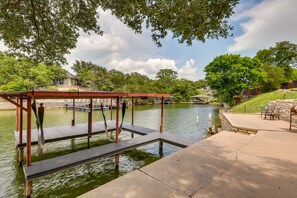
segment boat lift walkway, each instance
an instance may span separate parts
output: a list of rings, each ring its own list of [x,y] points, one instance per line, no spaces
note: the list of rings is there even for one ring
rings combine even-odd
[[[184,148],[193,144],[197,141],[172,134],[164,134],[157,132],[152,132],[150,134],[134,138],[130,140],[125,140],[118,143],[112,143],[105,145],[88,149],[65,155],[33,163],[29,166],[24,166],[24,172],[26,181],[31,181],[37,178],[63,170],[69,168],[82,164],[105,157],[121,153],[128,150],[141,146],[155,142],[160,141],[175,145]]]
[[[82,124],[77,124],[73,126],[67,125],[69,126],[59,126],[44,128],[44,131],[45,143],[76,138],[89,136],[88,129],[88,125],[89,124],[86,123]],[[124,123],[122,129],[124,130],[141,135],[146,135],[153,132],[157,132],[157,130],[155,130],[143,127]],[[92,125],[92,135],[102,134],[105,133],[104,124],[103,120],[99,122],[93,122]],[[23,140],[21,143],[19,137],[20,133],[19,131],[15,131],[15,136],[16,146],[19,147],[25,147],[26,143],[27,137],[26,138],[27,131],[23,131]],[[38,142],[38,130],[36,129],[32,129],[31,134],[32,132],[31,139],[31,145],[36,145]],[[116,121],[111,120],[107,120],[107,131],[115,131],[116,129]]]

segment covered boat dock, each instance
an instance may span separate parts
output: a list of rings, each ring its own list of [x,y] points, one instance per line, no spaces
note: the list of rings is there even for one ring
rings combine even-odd
[[[22,164],[24,147],[26,147],[26,163],[23,168],[25,176],[25,195],[30,198],[32,191],[32,184],[34,179],[85,163],[104,157],[116,154],[115,159],[115,164],[118,165],[119,161],[119,153],[137,147],[155,142],[159,142],[159,148],[162,149],[163,142],[184,148],[196,142],[190,139],[178,136],[169,133],[163,134],[164,112],[164,97],[170,97],[170,94],[127,93],[97,92],[58,92],[36,91],[31,91],[27,92],[1,93],[0,96],[16,106],[16,129],[15,131],[16,145],[18,149],[18,162]],[[41,99],[73,99],[73,118],[68,126],[60,126],[43,128],[45,143],[82,137],[87,137],[88,141],[88,149],[57,157],[32,163],[31,158],[31,145],[38,144],[38,129],[32,129],[32,101]],[[156,130],[134,125],[134,98],[147,98],[150,97],[157,97],[162,98],[160,121],[160,129]],[[93,106],[93,99],[110,99],[112,107],[112,101],[116,99],[116,113],[115,120],[112,120],[112,111],[110,111],[110,120],[103,122],[93,122],[92,116]],[[75,124],[75,99],[89,99],[88,123],[84,124]],[[90,137],[107,131],[116,131],[114,143],[109,144],[92,148],[89,148]],[[119,111],[121,98],[127,99],[131,97],[132,111],[132,115],[131,124],[125,123],[120,127],[120,121]],[[128,131],[132,133],[132,140],[119,141],[120,130]],[[23,124],[24,112],[26,112],[27,121],[26,126],[26,130],[23,129]],[[133,138],[133,132],[142,136]],[[105,130],[105,123],[107,127]]]

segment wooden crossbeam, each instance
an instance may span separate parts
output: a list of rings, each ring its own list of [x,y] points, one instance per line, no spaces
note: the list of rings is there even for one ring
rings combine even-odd
[[[18,107],[24,109],[22,110],[27,111],[27,108],[24,107],[14,101],[8,97],[6,96],[1,96],[2,98],[13,104]]]

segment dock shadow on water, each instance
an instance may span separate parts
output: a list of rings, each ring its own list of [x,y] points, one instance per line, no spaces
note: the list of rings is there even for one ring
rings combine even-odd
[[[120,162],[118,170],[115,167],[114,156],[102,158],[95,161],[62,171],[34,180],[32,197],[75,197],[91,190],[110,181],[136,169],[138,169],[174,152],[180,150],[180,148],[164,143],[163,153],[159,153],[159,143],[153,143],[120,154]],[[0,111],[0,197],[24,197],[24,176],[22,167],[19,167],[16,161],[16,152],[14,139],[15,121],[15,111]],[[211,112],[211,123],[217,124],[218,110],[218,106],[214,105],[169,104],[165,106],[164,132],[173,133],[194,139],[198,141],[204,139],[207,135],[205,128],[209,127],[209,122],[208,117]],[[52,143],[45,144],[45,151],[43,157],[36,157],[36,146],[32,146],[32,161],[34,162],[59,156],[85,149],[87,148],[87,138],[79,138],[74,141],[68,140]],[[135,124],[146,127],[158,130],[160,122],[160,107],[151,105],[135,106]],[[64,125],[70,125],[72,117],[72,111],[63,109],[46,109],[45,116],[44,127]],[[98,146],[109,143],[104,134],[91,137],[91,147]],[[87,112],[77,112],[76,117],[77,123],[87,123]],[[130,139],[130,133],[125,131],[120,135],[121,140]],[[93,117],[93,121],[102,121],[100,113],[94,112]],[[124,121],[130,124],[131,116],[129,108]],[[33,127],[35,121],[32,121]],[[199,121],[196,120],[198,115]]]

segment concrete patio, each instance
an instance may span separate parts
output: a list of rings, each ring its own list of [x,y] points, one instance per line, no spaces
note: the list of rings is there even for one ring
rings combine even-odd
[[[278,120],[279,119],[270,120],[269,118],[265,119],[258,114],[242,114],[224,113],[223,115],[229,122],[233,127],[238,128],[254,130],[258,131],[263,130],[271,131],[288,132],[296,132],[297,134],[297,128],[292,127],[292,131],[289,130],[289,123],[288,121]]]
[[[80,196],[84,198],[99,197],[139,197],[143,198],[150,197],[258,197],[297,197],[297,133],[292,133],[288,132],[288,123],[284,121],[262,120],[253,116],[247,115],[227,115],[230,123],[245,127],[250,127],[261,129],[256,135],[248,135],[225,131],[219,133],[160,160],[140,169],[127,174],[119,178]],[[243,120],[240,116],[245,116]]]

